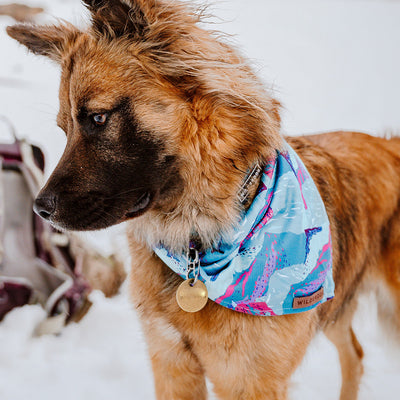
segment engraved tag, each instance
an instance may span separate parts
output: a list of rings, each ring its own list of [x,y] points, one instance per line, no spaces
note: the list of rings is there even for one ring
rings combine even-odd
[[[297,309],[309,307],[317,303],[323,299],[324,293],[324,289],[322,286],[319,290],[311,295],[302,297],[295,297],[293,301],[293,309]]]
[[[179,306],[184,311],[192,313],[197,312],[203,309],[207,303],[208,299],[208,292],[206,287],[204,283],[198,280],[193,286],[194,279],[190,279],[183,282],[182,283],[177,290],[176,295],[176,299]]]

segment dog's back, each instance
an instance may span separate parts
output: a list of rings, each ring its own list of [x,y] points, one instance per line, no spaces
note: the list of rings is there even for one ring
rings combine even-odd
[[[395,137],[388,139],[373,137],[365,134],[349,132],[334,132],[325,134],[287,139],[301,156],[319,188],[328,212],[333,229],[334,257],[334,271],[336,286],[336,297],[343,297],[343,307],[359,291],[373,288],[383,295],[382,288],[386,287],[386,300],[391,297],[393,303],[400,304],[400,138]],[[327,303],[324,308],[335,308],[334,316],[342,311],[340,307],[333,307],[334,303]],[[328,310],[323,310],[321,314],[323,319]]]

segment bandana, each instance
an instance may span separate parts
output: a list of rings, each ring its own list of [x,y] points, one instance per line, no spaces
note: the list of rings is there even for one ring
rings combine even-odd
[[[269,161],[263,171],[260,186],[250,207],[241,217],[230,238],[225,238],[216,246],[200,253],[199,279],[206,285],[210,299],[223,306],[239,312],[261,316],[271,316],[297,313],[309,310],[334,297],[334,284],[332,276],[332,249],[329,222],[323,202],[315,185],[304,165],[293,149],[286,143],[286,149]],[[184,254],[172,254],[165,247],[159,246],[154,250],[164,263],[183,278],[187,277],[188,260]]]

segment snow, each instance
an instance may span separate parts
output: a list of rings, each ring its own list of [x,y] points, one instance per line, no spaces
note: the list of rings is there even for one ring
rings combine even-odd
[[[215,1],[212,10],[219,18],[214,28],[237,36],[232,39],[252,60],[262,77],[273,89],[284,106],[283,117],[284,131],[289,134],[307,133],[337,129],[356,129],[379,135],[389,131],[398,131],[400,126],[399,98],[400,88],[400,2],[395,0],[227,0]],[[28,306],[11,312],[0,326],[0,400],[48,400],[154,399],[152,375],[144,341],[137,318],[128,298],[128,292],[125,285],[120,296],[110,300],[97,292],[92,295],[94,305],[82,323],[67,327],[59,337],[31,338],[32,330],[45,314],[38,306]],[[7,37],[3,28],[14,22],[9,17],[0,17],[0,114],[5,115],[14,123],[19,134],[41,145],[46,150],[49,173],[62,153],[65,139],[55,122],[59,73],[57,66],[45,59],[27,54],[26,50]],[[376,322],[376,309],[372,300],[365,298],[356,317],[355,329],[365,351],[365,373],[361,387],[360,400],[396,399],[400,390],[400,352],[386,341]],[[341,379],[336,351],[322,334],[313,341],[303,363],[293,378],[290,399],[338,399]],[[48,13],[39,19],[46,22],[54,15],[80,25],[84,24],[84,10],[78,0],[28,0],[27,4],[45,6]],[[125,248],[121,226],[111,231],[89,237],[92,242],[109,251],[113,247]],[[0,126],[0,140],[6,140],[8,136]]]

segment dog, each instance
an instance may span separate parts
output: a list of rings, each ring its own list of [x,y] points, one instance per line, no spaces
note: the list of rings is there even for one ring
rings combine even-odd
[[[184,312],[176,303],[176,292],[183,279],[162,262],[152,249],[160,243],[172,252],[186,252],[194,231],[202,248],[209,248],[234,227],[243,211],[249,208],[259,181],[249,186],[249,202],[238,203],[237,194],[253,165],[264,165],[285,145],[280,130],[280,104],[266,90],[243,58],[224,40],[199,26],[201,17],[184,2],[161,0],[84,0],[91,14],[91,26],[83,31],[67,23],[51,26],[17,25],[7,28],[8,34],[37,54],[47,56],[61,65],[60,106],[57,122],[67,135],[67,145],[59,163],[35,202],[36,213],[60,228],[71,230],[97,230],[126,221],[132,260],[130,293],[142,323],[152,364],[157,400],[203,400],[207,398],[206,377],[212,382],[217,398],[225,400],[247,400],[286,399],[290,378],[300,363],[312,338],[321,329],[338,349],[342,373],[341,400],[356,399],[363,368],[363,351],[352,329],[352,320],[359,294],[368,291],[377,291],[380,318],[398,334],[400,326],[400,138],[383,139],[354,132],[335,132],[318,135],[285,138],[306,166],[324,202],[331,228],[335,298],[310,310],[290,315],[258,317],[233,311],[210,300],[200,312]]]

